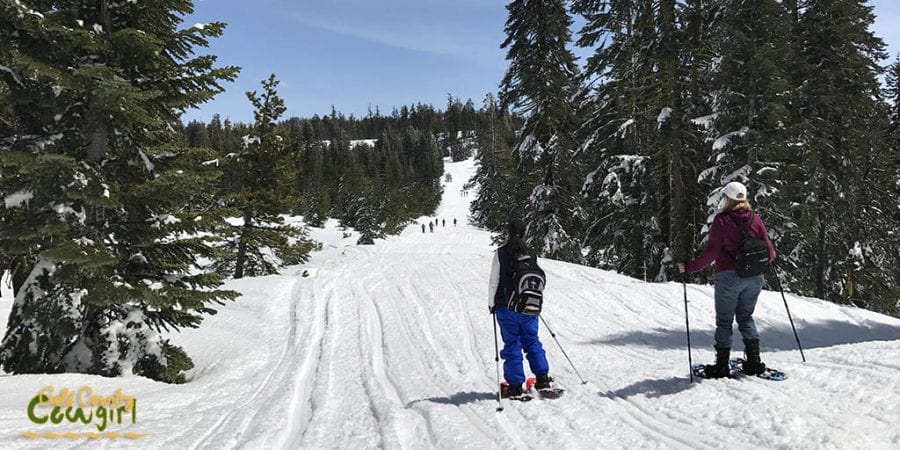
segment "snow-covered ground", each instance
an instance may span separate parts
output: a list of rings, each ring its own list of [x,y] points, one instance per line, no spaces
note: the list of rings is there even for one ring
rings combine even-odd
[[[767,363],[788,372],[791,378],[781,383],[752,379],[688,382],[682,287],[678,284],[650,284],[611,273],[564,263],[541,261],[549,276],[544,316],[588,383],[582,385],[545,329],[541,332],[555,378],[568,392],[561,400],[508,404],[502,413],[496,412],[493,328],[487,309],[487,278],[491,255],[490,234],[465,224],[470,199],[459,192],[474,170],[473,161],[446,164],[452,178],[436,216],[449,224],[425,235],[418,224],[373,246],[355,246],[356,236],[345,237],[333,222],[312,234],[326,245],[304,266],[285,269],[282,275],[232,281],[226,286],[245,295],[206,320],[202,328],[171,336],[197,363],[187,385],[167,385],[132,376],[114,379],[80,375],[0,375],[0,448],[163,448],[168,449],[393,448],[900,448],[900,320],[807,298],[788,297],[809,362],[801,363],[780,295],[765,291],[756,313]],[[138,424],[111,429],[148,434],[141,439],[27,439],[18,435],[28,431],[89,431],[83,426],[34,426],[24,415],[28,402],[42,386],[76,387],[87,384],[107,395],[119,388],[138,399]],[[694,362],[712,360],[713,303],[710,286],[689,285]],[[0,326],[4,331],[10,298],[0,299]]]

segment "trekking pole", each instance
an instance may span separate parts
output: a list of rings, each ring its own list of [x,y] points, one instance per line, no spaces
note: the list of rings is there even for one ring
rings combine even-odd
[[[497,382],[497,398],[498,406],[496,410],[497,412],[503,411],[503,408],[501,400],[500,383],[499,353],[498,337],[497,326],[497,322],[496,313],[492,314],[493,318],[494,329],[495,351],[496,374]]]
[[[686,274],[682,274],[682,281],[684,296],[685,315],[687,340],[688,352],[689,366],[690,382],[693,383],[694,382],[693,375],[693,369],[692,356],[690,334],[689,322],[688,307],[688,302],[686,284]]]
[[[799,350],[801,354],[802,360],[805,364],[806,360],[803,350],[799,337],[798,333],[794,324],[792,317],[780,279],[778,274],[777,267],[773,267],[773,270],[778,286],[780,292],[789,318],[795,339],[798,345]]]
[[[580,374],[565,351],[561,344],[557,338],[556,334],[555,334],[547,323],[543,316],[540,316],[542,321],[549,332],[560,348],[563,354],[573,369],[580,379],[582,384],[586,384],[587,382]]]

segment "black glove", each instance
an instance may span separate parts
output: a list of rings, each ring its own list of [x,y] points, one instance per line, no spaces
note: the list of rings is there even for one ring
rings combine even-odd
[[[496,306],[490,306],[489,309],[490,314],[492,315],[496,313]]]

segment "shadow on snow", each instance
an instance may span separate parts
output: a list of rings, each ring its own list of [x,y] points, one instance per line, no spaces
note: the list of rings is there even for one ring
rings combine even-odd
[[[448,397],[434,397],[412,401],[405,406],[410,407],[417,403],[426,402],[449,405],[461,406],[465,404],[486,400],[495,400],[497,396],[496,392],[492,393],[480,392],[465,392],[454,394]]]
[[[612,399],[617,398],[626,398],[638,395],[643,395],[650,398],[656,398],[676,394],[690,389],[696,385],[696,383],[691,383],[689,377],[672,377],[660,379],[651,379],[643,380],[617,390],[598,393],[600,396]]]
[[[835,320],[798,324],[798,333],[804,349],[821,348],[866,342],[900,340],[900,326],[876,323],[870,325],[849,323]],[[651,331],[631,331],[588,341],[588,344],[620,346],[643,346],[658,349],[687,349],[685,328],[669,329],[659,328]],[[789,324],[785,324],[784,329],[774,329],[770,326],[759,329],[762,351],[770,350],[783,351],[796,350],[797,346],[794,336]],[[696,348],[705,347],[712,348],[714,341],[714,325],[705,323],[701,326],[692,327],[691,332],[692,347]],[[735,324],[733,338],[733,349],[742,349],[741,336]]]

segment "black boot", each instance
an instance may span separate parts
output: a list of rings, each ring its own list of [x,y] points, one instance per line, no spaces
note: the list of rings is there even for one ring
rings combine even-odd
[[[730,367],[729,363],[730,353],[730,348],[721,348],[715,347],[716,353],[716,363],[713,365],[706,365],[704,368],[705,373],[708,378],[722,378],[730,376]]]
[[[535,390],[550,389],[554,386],[552,384],[554,379],[548,375],[550,374],[545,374],[541,375],[536,375],[536,381],[534,386]]]
[[[743,371],[751,375],[755,375],[762,374],[766,369],[765,364],[761,362],[760,354],[759,339],[753,340],[744,340],[745,352],[745,360],[743,364]]]
[[[510,398],[510,397],[514,398],[521,397],[524,393],[522,385],[508,385],[504,388],[501,388],[501,397],[504,398]]]

